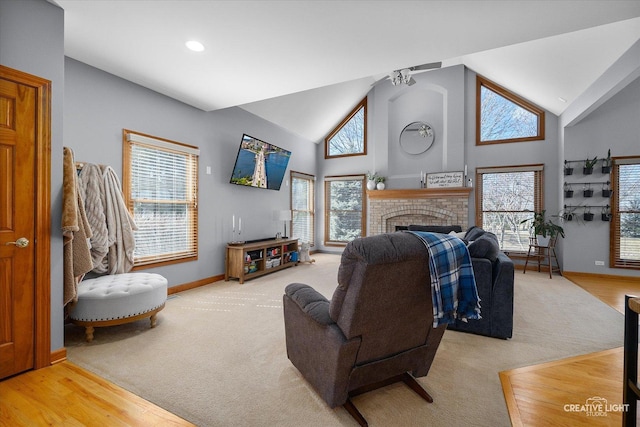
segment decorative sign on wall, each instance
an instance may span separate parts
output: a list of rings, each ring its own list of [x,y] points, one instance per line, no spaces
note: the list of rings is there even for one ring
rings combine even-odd
[[[461,170],[460,172],[449,172],[435,173],[427,174],[427,178],[426,183],[427,188],[434,188],[457,187],[463,187],[464,185],[463,178],[464,174]]]

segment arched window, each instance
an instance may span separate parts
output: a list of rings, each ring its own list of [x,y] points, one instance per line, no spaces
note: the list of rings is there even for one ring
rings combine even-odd
[[[476,111],[476,145],[543,140],[545,136],[545,115],[543,110],[529,102],[481,76],[477,76]]]
[[[325,158],[329,158],[359,155],[366,155],[367,151],[366,130],[367,115],[366,112],[366,104],[367,98],[364,98],[345,118],[325,139]]]

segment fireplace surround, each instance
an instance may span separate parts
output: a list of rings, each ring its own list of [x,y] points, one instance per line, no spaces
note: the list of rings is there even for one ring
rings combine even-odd
[[[460,225],[463,230],[468,229],[469,206],[469,198],[472,188],[468,187],[455,188],[374,190],[367,191],[368,209],[368,230],[367,235],[373,235],[396,231],[396,227],[405,227],[412,224],[427,225]]]

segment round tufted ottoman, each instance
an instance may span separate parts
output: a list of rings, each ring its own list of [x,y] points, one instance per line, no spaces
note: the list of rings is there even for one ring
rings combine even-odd
[[[75,324],[86,327],[86,340],[90,343],[93,339],[94,327],[109,326],[126,323],[150,317],[151,327],[155,326],[157,313],[164,307],[167,297],[167,280],[163,276],[153,273],[126,273],[124,274],[106,275],[91,279],[84,280],[78,284],[78,300],[69,313],[70,320]]]

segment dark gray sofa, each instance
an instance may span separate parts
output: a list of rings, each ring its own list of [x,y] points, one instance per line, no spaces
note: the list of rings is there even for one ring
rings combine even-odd
[[[500,250],[498,240],[495,235],[473,225],[465,233],[463,240],[467,242],[472,261],[480,302],[482,319],[465,322],[457,320],[455,324],[448,325],[448,330],[455,330],[504,339],[512,338],[513,329],[514,268],[514,262]],[[411,231],[423,231],[447,234],[452,231],[461,233],[461,228],[457,226],[428,226],[412,225],[407,228]]]

